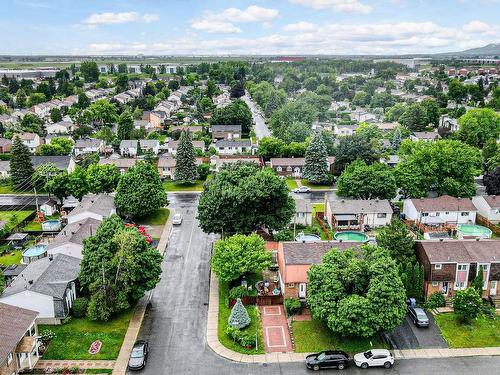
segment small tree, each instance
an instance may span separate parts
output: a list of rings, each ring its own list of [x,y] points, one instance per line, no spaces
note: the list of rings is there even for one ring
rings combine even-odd
[[[306,151],[305,158],[305,163],[303,175],[304,178],[315,184],[320,184],[328,181],[328,164],[326,148],[320,133],[316,133],[313,138]]]
[[[459,317],[461,321],[465,322],[469,322],[476,318],[480,314],[482,305],[482,301],[475,288],[468,288],[466,289],[457,291],[455,296],[453,299],[453,303],[454,313]]]
[[[236,302],[231,311],[230,315],[228,319],[228,324],[233,327],[239,329],[245,328],[250,324],[251,320],[247,311],[239,297]]]
[[[478,292],[479,296],[482,296],[483,286],[484,281],[483,278],[483,266],[480,266],[479,269],[477,276],[474,278],[470,285],[470,287],[474,289]]]
[[[190,133],[186,131],[182,131],[180,136],[180,140],[176,156],[176,166],[174,176],[175,180],[182,184],[194,184],[198,176],[196,164],[196,159],[195,152],[191,138]]]
[[[34,173],[33,165],[31,161],[29,148],[23,144],[20,138],[16,136],[14,140],[11,152],[10,168],[12,181],[15,188],[21,190],[28,190],[31,186],[31,178]]]

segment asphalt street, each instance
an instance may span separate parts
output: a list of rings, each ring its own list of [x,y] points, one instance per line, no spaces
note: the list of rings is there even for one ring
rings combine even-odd
[[[258,139],[271,136],[271,133],[266,124],[263,116],[259,114],[258,110],[259,110],[255,103],[251,100],[247,91],[246,94],[240,99],[244,100],[251,110],[254,123],[253,129],[255,132],[257,140]]]
[[[163,270],[162,279],[153,293],[152,304],[146,315],[139,337],[150,343],[150,355],[146,368],[139,373],[147,375],[181,375],[185,374],[218,375],[233,374],[237,375],[268,374],[281,374],[294,375],[310,373],[302,363],[264,364],[250,364],[236,363],[219,357],[206,344],[206,329],[209,287],[209,262],[212,243],[216,236],[204,234],[199,227],[195,218],[198,195],[190,194],[170,194],[169,200],[176,213],[181,213],[184,217],[182,225],[174,227],[162,266]],[[467,374],[497,374],[500,366],[500,358],[466,358],[398,361],[391,370],[379,369],[362,370],[357,368],[346,369],[345,373],[359,374],[363,373],[414,374]],[[334,373],[334,370],[321,373]]]

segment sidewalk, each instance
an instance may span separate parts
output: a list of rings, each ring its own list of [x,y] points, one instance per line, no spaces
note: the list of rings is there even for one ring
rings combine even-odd
[[[393,350],[394,355],[395,359],[410,359],[433,358],[443,358],[460,357],[483,356],[500,356],[500,347],[491,347],[489,348],[482,348],[444,349],[419,349],[397,350]]]
[[[144,317],[148,304],[152,296],[153,291],[150,291],[138,302],[133,315],[130,321],[128,329],[126,334],[113,370],[113,375],[125,375],[127,370],[128,362],[131,351],[134,344],[137,339]],[[166,250],[172,227],[172,218],[175,212],[172,208],[167,222],[165,225],[157,247],[158,250],[163,257]]]
[[[40,360],[36,363],[35,368],[40,369],[70,368],[77,367],[80,369],[113,369],[116,361],[108,360]]]

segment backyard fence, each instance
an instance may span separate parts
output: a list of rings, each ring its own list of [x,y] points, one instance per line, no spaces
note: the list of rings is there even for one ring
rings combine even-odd
[[[480,225],[484,226],[490,229],[495,235],[500,236],[500,228],[499,226],[492,223],[486,218],[479,214],[476,214],[476,222]]]
[[[282,304],[284,300],[282,295],[278,295],[276,296],[250,296],[242,297],[241,300],[244,305],[257,305],[261,306],[278,305]],[[236,302],[236,299],[229,299],[229,307],[233,307]]]

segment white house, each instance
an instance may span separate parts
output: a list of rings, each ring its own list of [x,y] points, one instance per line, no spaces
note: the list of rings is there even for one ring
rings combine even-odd
[[[151,152],[156,155],[158,155],[160,145],[158,140],[150,139],[152,140],[140,140],[139,143],[140,148],[143,153],[150,152]]]
[[[210,146],[214,147],[218,154],[227,154],[231,155],[248,152],[252,151],[252,145],[250,140],[246,140],[240,139],[239,140],[233,139],[222,139],[217,141]]]
[[[123,156],[133,157],[137,156],[138,145],[138,141],[136,140],[122,140],[120,144],[120,154]]]
[[[40,206],[40,210],[43,214],[47,216],[51,216],[55,214],[57,211],[57,203],[54,199],[50,198]]]
[[[89,139],[78,139],[75,143],[74,148],[74,152],[75,156],[83,155],[90,153],[100,153],[104,151],[105,145],[104,140],[91,138]]]
[[[342,199],[332,200],[325,198],[325,217],[331,228],[343,230],[343,229],[362,230],[364,225],[368,225],[371,227],[379,227],[387,225],[391,222],[393,211],[391,206],[388,200],[381,200],[377,199],[369,200]]]
[[[51,124],[46,124],[45,127],[47,134],[67,134],[75,130],[75,127],[73,123],[68,121],[61,121]]]
[[[448,195],[445,195],[435,198],[406,199],[403,203],[403,212],[406,219],[427,225],[458,224],[475,223],[476,215],[477,210],[470,199],[466,198],[456,198]]]
[[[92,217],[88,217],[88,218],[68,224],[60,231],[53,241],[47,246],[47,255],[63,254],[80,259],[82,260],[83,240],[88,237],[94,235],[101,221]]]
[[[173,155],[175,155],[180,142],[181,141],[169,140],[166,146],[167,152]],[[195,148],[197,148],[203,151],[205,151],[205,145],[204,141],[192,141],[194,149]]]
[[[312,204],[305,199],[297,198],[299,199],[295,199],[295,214],[292,220],[292,224],[297,224],[307,226],[312,224]]]
[[[38,134],[26,132],[27,133],[23,133],[16,135],[21,139],[22,143],[28,147],[31,153],[35,153],[37,151],[41,144],[41,140]]]
[[[334,130],[334,134],[340,136],[350,136],[354,134],[359,126],[360,125],[335,125]]]
[[[89,218],[93,218],[100,221],[116,213],[116,208],[114,202],[114,197],[107,194],[97,194],[99,195],[91,194],[84,196],[78,206],[71,211],[67,216],[67,220],[68,224],[74,223]]]
[[[500,224],[500,196],[496,195],[487,195],[485,196],[476,196],[472,198],[472,202],[477,209],[477,212],[482,216],[494,224]]]

